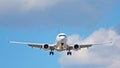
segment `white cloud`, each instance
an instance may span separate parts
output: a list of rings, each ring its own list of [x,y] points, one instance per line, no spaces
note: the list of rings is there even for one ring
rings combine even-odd
[[[109,10],[109,6],[110,8],[110,9],[114,8],[115,4],[117,4],[117,1],[115,0],[0,0],[0,14],[3,19],[1,19],[0,26],[3,27],[8,27],[13,28],[14,26],[14,25],[18,28],[35,28],[39,29],[40,27],[44,28],[46,25],[47,24],[51,24],[46,26],[51,27],[58,27],[55,25],[59,25],[64,24],[64,27],[70,27],[77,28],[78,30],[79,26],[81,28],[87,29],[88,28],[93,29],[94,27],[95,26],[99,24],[102,19],[106,16],[107,16],[107,12],[108,14],[111,10]],[[2,15],[2,14],[4,15],[8,15],[8,16],[4,18]],[[40,11],[48,11],[44,13],[43,13]],[[21,13],[26,13],[25,12],[29,14],[23,14]],[[49,12],[48,8],[51,9]],[[52,6],[52,10],[51,8]],[[17,16],[14,16],[15,15]],[[26,18],[23,18],[24,17]],[[17,20],[14,20],[15,19]]]
[[[79,67],[78,68],[83,66],[86,65],[84,66],[92,65],[88,67],[83,67],[86,68],[92,68],[90,67],[94,68],[92,67],[99,68],[118,68],[120,67],[119,63],[120,65],[120,56],[119,51],[120,53],[120,48],[119,43],[120,45],[119,39],[120,41],[120,35],[116,34],[118,33],[116,32],[112,29],[111,28],[109,29],[102,29],[104,28],[100,29],[96,31],[87,38],[83,40],[80,40],[80,39],[78,35],[73,35],[68,38],[68,39],[71,38],[76,40],[74,41],[75,40],[70,40],[72,41],[68,40],[70,41],[68,42],[75,41],[73,42],[78,41],[80,42],[83,41],[83,43],[102,43],[110,41],[114,42],[113,43],[112,45],[104,45],[94,46],[91,48],[87,50],[88,49],[82,49],[79,51],[73,51],[73,55],[71,56],[67,56],[65,51],[65,53],[62,53],[64,54],[60,57],[59,61],[61,64],[63,68],[70,68],[68,67],[73,68],[75,66]]]
[[[71,0],[65,0],[67,1],[61,0],[0,0],[0,11],[1,9],[4,13],[4,11],[17,10],[28,10],[26,11],[35,9],[39,10],[38,9],[42,10],[46,10],[45,9],[57,4],[57,3],[65,1],[63,2],[67,2],[65,3],[66,5],[69,4],[71,2],[73,3],[74,6],[74,3],[73,2],[78,2],[79,4],[79,5],[75,7],[79,7],[78,6],[81,8],[78,8],[82,10],[80,11],[87,12],[89,14],[94,13],[94,14],[98,14],[99,13],[98,9],[99,7],[103,7],[103,6],[108,8],[109,5],[110,6],[115,3],[116,3],[116,1],[110,0],[105,1],[101,0],[95,1],[97,0],[90,0],[92,1],[87,0],[83,0],[77,1],[79,0],[72,1],[73,0],[69,1]],[[95,15],[94,15],[95,17],[94,18],[97,16]],[[73,10],[72,6],[71,7]],[[107,4],[108,6],[106,6]]]
[[[0,10],[3,12],[11,11],[15,10],[19,11],[17,10],[21,11],[22,10],[27,11],[35,9],[41,10],[45,10],[45,9],[50,7],[54,5],[60,1],[58,0],[0,0]]]

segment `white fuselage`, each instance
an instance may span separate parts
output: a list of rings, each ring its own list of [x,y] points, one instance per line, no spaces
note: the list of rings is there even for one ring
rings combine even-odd
[[[61,51],[66,50],[67,46],[67,39],[66,34],[62,33],[58,34],[56,38],[56,43],[57,41],[55,49],[58,51]]]

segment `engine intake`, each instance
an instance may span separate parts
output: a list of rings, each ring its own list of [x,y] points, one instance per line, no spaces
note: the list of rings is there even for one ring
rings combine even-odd
[[[46,43],[44,46],[44,49],[48,49],[49,47],[48,43],[47,45]]]
[[[76,50],[79,49],[79,45],[77,44],[75,44],[74,46],[74,50],[75,48]]]

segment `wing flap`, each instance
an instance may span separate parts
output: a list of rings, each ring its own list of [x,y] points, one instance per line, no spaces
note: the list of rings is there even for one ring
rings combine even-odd
[[[42,48],[42,45],[38,45],[28,44],[28,46],[39,48]]]
[[[91,45],[80,45],[80,48],[87,48],[93,46]]]

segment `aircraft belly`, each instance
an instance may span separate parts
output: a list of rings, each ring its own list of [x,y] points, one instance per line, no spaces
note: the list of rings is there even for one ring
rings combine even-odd
[[[63,51],[63,49],[59,46],[58,45],[55,49],[58,51]]]
[[[60,45],[58,45],[58,47],[57,45],[55,49],[58,51],[64,51],[66,48]]]
[[[58,40],[56,45],[55,50],[59,51],[63,51],[66,50],[66,39],[62,39]]]

